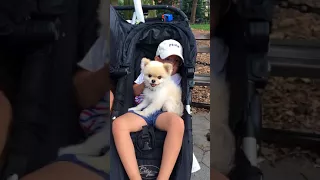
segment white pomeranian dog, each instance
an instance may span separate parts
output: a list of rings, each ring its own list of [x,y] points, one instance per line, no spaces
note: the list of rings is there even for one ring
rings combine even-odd
[[[144,57],[141,62],[141,68],[144,75],[144,81],[145,87],[143,92],[144,96],[143,100],[140,104],[135,107],[129,109],[129,111],[133,111],[141,115],[146,117],[152,114],[158,110],[175,113],[180,116],[184,115],[183,114],[183,104],[181,100],[181,88],[177,85],[174,82],[171,78],[171,74],[173,70],[173,66],[168,63],[163,63],[156,61],[152,61]]]

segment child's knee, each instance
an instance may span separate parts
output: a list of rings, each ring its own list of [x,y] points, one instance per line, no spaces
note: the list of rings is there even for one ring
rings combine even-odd
[[[112,123],[112,130],[113,134],[121,132],[130,133],[131,131],[130,123],[128,123],[128,117],[124,115],[122,116],[121,116],[115,119]]]
[[[125,129],[125,124],[124,124],[125,122],[121,119],[123,118],[119,118],[115,119],[112,123],[112,130],[113,134],[114,134],[120,131]]]
[[[180,132],[184,132],[185,127],[184,122],[185,121],[181,118],[177,116],[175,116],[171,118],[171,123],[170,121],[171,126],[169,127],[172,127],[173,131]]]

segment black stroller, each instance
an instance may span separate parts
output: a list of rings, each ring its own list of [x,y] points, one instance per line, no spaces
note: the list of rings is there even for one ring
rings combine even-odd
[[[236,149],[234,161],[234,166],[229,175],[230,180],[262,180],[263,174],[258,165],[258,154],[260,150],[259,145],[261,145],[262,111],[262,103],[260,97],[260,91],[266,86],[270,69],[268,61],[266,57],[269,46],[269,35],[271,31],[272,14],[274,2],[269,0],[255,1],[246,1],[216,0],[214,3],[216,13],[214,18],[211,19],[214,25],[218,21],[214,36],[223,40],[229,49],[227,61],[225,66],[221,66],[220,58],[211,60],[213,64],[212,77],[229,83],[229,126],[232,131],[236,141]]]
[[[116,85],[115,96],[111,118],[113,119],[127,112],[127,109],[134,106],[134,98],[132,86],[134,81],[140,73],[140,62],[143,57],[153,59],[158,45],[161,41],[168,39],[174,39],[180,42],[184,48],[184,54],[185,62],[180,73],[183,78],[181,83],[183,92],[182,99],[185,106],[183,118],[185,123],[185,130],[182,148],[170,179],[182,180],[186,180],[190,179],[191,175],[193,147],[192,134],[192,121],[189,112],[191,100],[191,90],[193,83],[196,56],[197,52],[196,42],[192,32],[189,26],[188,19],[182,11],[173,7],[163,5],[161,6],[143,6],[143,11],[148,13],[148,10],[170,10],[174,15],[174,21],[170,22],[162,22],[161,17],[146,19],[146,22],[138,25],[131,25],[122,18],[118,11],[123,10],[134,10],[133,6],[110,7],[110,18],[111,53],[110,74]],[[141,132],[132,133],[131,137],[135,147],[136,155],[139,167],[146,167],[154,173],[147,176],[141,174],[143,179],[155,179],[159,170],[161,161],[163,145],[166,133],[158,130],[152,127],[144,127]],[[111,138],[110,153],[111,162],[112,166],[110,176],[112,179],[123,180],[128,179],[117,152],[113,138]]]

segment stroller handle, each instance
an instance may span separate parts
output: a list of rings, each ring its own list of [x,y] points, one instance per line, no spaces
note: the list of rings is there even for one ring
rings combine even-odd
[[[184,21],[188,21],[188,18],[184,12],[178,8],[172,6],[166,5],[142,5],[142,9],[145,11],[150,10],[161,10],[159,9],[165,10],[169,10],[174,12],[182,16]],[[115,6],[113,7],[117,10],[134,10],[134,6],[126,5],[128,6]]]

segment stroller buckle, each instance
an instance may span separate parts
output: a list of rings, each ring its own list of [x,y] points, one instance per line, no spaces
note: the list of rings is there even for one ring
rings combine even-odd
[[[150,137],[149,130],[148,126],[143,126],[142,128],[142,132],[141,139],[142,143],[141,145],[143,146],[142,149],[144,151],[152,150],[151,144],[150,141],[151,141]]]
[[[144,144],[144,146],[142,150],[145,151],[153,149],[150,147],[150,143],[147,141],[145,141]]]
[[[144,139],[148,138],[149,139],[150,135],[149,137],[149,133],[148,130],[149,132],[148,126],[143,126],[142,129],[142,139]]]

